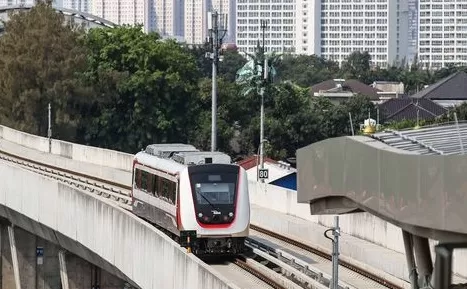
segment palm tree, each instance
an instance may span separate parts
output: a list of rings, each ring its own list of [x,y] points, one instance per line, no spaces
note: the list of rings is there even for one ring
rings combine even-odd
[[[272,83],[277,73],[275,67],[280,59],[280,55],[272,53],[268,56],[260,45],[258,40],[256,52],[254,54],[246,53],[248,61],[242,68],[237,71],[237,76],[236,81],[242,88],[242,92],[245,96],[249,94],[256,89],[256,95],[260,95],[267,88],[270,83]],[[264,80],[264,65],[265,57],[267,57],[268,75],[268,79]]]

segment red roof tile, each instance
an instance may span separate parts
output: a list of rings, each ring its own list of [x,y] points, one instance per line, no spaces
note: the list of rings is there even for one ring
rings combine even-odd
[[[238,165],[242,167],[246,170],[250,169],[258,165],[259,163],[259,157],[258,155],[254,155],[237,162]],[[277,164],[278,162],[272,159],[265,157],[264,160],[265,164],[266,162],[270,163]]]

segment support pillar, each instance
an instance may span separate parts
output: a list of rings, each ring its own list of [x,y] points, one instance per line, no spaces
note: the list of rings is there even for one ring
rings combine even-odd
[[[429,286],[433,272],[433,262],[431,257],[431,253],[428,239],[426,238],[413,235],[413,241],[415,252],[415,254],[421,280],[421,286],[424,287]]]
[[[14,231],[14,225],[9,225],[8,227],[8,231],[9,237],[12,260],[14,275],[16,289],[21,289],[20,277],[18,260],[16,246]]]
[[[413,235],[410,233],[406,231],[402,230],[406,258],[409,271],[409,277],[411,284],[411,288],[414,289],[418,289],[418,277],[416,265],[415,260],[413,245]]]
[[[99,289],[101,285],[101,268],[98,267],[94,265],[92,265],[91,273],[91,277],[92,289]]]
[[[62,289],[69,289],[68,277],[66,265],[66,251],[64,250],[59,250],[58,256],[59,260],[60,272],[61,279]]]
[[[436,266],[435,277],[435,284],[434,289],[440,289],[449,288],[451,284],[452,264],[452,250],[453,250],[450,246],[446,246],[441,244],[435,247],[436,257],[436,261],[435,268]]]

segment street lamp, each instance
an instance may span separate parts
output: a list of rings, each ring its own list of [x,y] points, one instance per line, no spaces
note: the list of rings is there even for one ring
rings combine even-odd
[[[257,178],[257,182],[259,180],[262,182],[264,182],[264,180],[263,178],[259,179],[260,166],[259,168],[258,163],[258,156],[260,156],[259,151],[262,148],[263,144],[263,143],[268,142],[269,144],[269,140],[265,139],[262,139],[260,142],[260,147],[259,145],[258,150],[256,160]],[[263,162],[261,165],[261,169],[265,168],[264,167],[264,160],[260,160],[260,163]]]
[[[209,43],[211,44],[212,52],[206,53],[206,57],[212,59],[212,116],[211,139],[211,151],[216,151],[217,117],[217,66],[220,59],[219,55],[219,51],[222,45],[222,41],[225,36],[227,32],[227,15],[223,14],[219,14],[215,11],[213,12],[208,12],[208,27],[210,36],[209,37]]]
[[[268,74],[268,66],[267,57],[265,51],[265,31],[267,27],[267,23],[265,20],[261,20],[262,38],[263,38],[262,45],[262,53],[264,57],[264,62],[263,75],[264,79],[260,94],[261,94],[261,99],[260,122],[260,149],[259,147],[260,153],[260,168],[263,169],[264,167],[264,144],[263,146],[264,140],[264,100],[265,88],[267,84]],[[264,182],[264,180],[260,181]]]
[[[339,238],[340,234],[339,219],[339,215],[335,215],[335,225],[334,227],[329,229],[324,232],[324,236],[332,241],[332,278],[330,286],[331,289],[338,289],[338,276],[339,254]],[[331,232],[334,237],[334,238],[329,237],[326,233]]]

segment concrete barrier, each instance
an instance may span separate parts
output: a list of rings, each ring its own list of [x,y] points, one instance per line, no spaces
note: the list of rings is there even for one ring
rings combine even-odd
[[[66,248],[71,248],[78,244],[74,253],[88,260],[94,260],[98,256],[118,270],[105,269],[123,279],[132,281],[141,288],[200,288],[238,288],[221,277],[216,275],[215,271],[192,255],[188,254],[168,237],[128,212],[108,202],[100,200],[91,195],[4,162],[0,162],[0,174],[3,180],[0,184],[0,214],[8,218],[17,225],[33,232]]]
[[[104,166],[126,171],[131,171],[133,159],[133,155],[116,151],[95,147],[88,146],[52,139],[51,144],[51,153],[60,156],[77,161],[95,164],[100,166]],[[23,146],[29,148],[43,152],[49,153],[49,143],[48,138],[30,134],[16,130],[0,125],[0,138]]]

